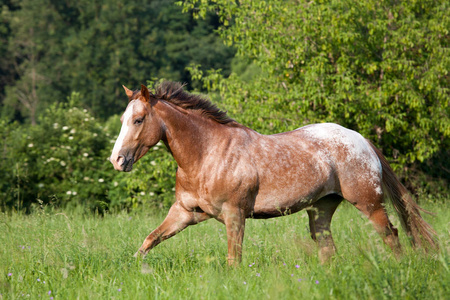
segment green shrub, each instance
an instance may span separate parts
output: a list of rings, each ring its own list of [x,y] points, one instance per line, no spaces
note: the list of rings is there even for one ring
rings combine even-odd
[[[278,0],[239,2],[224,0],[205,1],[187,0],[180,3],[186,11],[192,11],[195,16],[203,17],[207,11],[215,11],[220,17],[223,25],[218,29],[224,42],[235,47],[239,56],[262,69],[249,80],[236,72],[225,78],[215,71],[205,74],[196,66],[190,68],[193,79],[201,80],[210,91],[219,92],[225,109],[240,122],[263,133],[274,133],[293,129],[302,125],[319,122],[335,122],[360,132],[375,143],[392,160],[395,171],[404,171],[404,166],[436,158],[442,163],[450,142],[449,72],[450,60],[449,49],[450,7],[448,1],[358,1],[354,0],[336,1],[286,1]]]
[[[37,125],[21,125],[16,123],[8,124],[4,121],[0,121],[0,134],[2,159],[0,165],[3,171],[0,175],[0,203],[3,211],[9,208],[29,211],[31,206],[36,203],[66,207],[71,207],[81,205],[102,211],[106,209],[128,209],[135,208],[142,204],[154,206],[169,206],[173,201],[176,164],[163,145],[159,144],[150,150],[148,154],[137,163],[131,173],[116,172],[108,159],[121,126],[118,116],[112,117],[104,124],[95,119],[88,110],[79,107],[79,94],[73,93],[67,104],[53,104],[42,114]]]
[[[27,208],[38,199],[44,203],[66,206],[75,203],[87,203],[91,205],[106,195],[104,186],[111,176],[106,170],[107,157],[104,150],[109,143],[108,134],[98,122],[87,110],[78,107],[79,97],[78,93],[73,93],[68,104],[53,104],[40,117],[39,124],[35,126],[14,124],[9,126],[5,133],[4,151],[7,177],[2,187],[2,198],[3,206],[11,206],[12,201],[17,209]]]

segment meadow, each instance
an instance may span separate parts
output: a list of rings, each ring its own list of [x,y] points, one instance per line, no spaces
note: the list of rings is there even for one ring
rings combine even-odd
[[[101,216],[79,210],[61,211],[44,206],[29,215],[13,213],[0,215],[0,299],[274,299],[450,299],[449,255],[450,243],[449,231],[450,209],[447,199],[429,197],[420,203],[424,208],[436,212],[435,216],[425,215],[426,220],[438,231],[440,250],[436,253],[427,254],[422,251],[413,251],[402,230],[400,234],[405,255],[396,259],[364,217],[348,203],[342,203],[333,219],[332,228],[338,252],[331,262],[322,266],[318,260],[316,247],[309,236],[307,213],[302,212],[286,217],[267,220],[247,220],[244,243],[243,262],[240,267],[232,268],[226,265],[226,238],[225,227],[214,219],[191,227],[152,250],[145,259],[135,259],[133,255],[147,234],[163,220],[165,211],[136,211],[131,213],[119,212]],[[390,212],[391,220],[399,228],[398,219]]]

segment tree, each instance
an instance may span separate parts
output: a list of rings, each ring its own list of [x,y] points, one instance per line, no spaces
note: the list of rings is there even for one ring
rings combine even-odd
[[[88,106],[97,115],[104,119],[123,110],[122,93],[121,85],[138,86],[148,79],[164,77],[171,80],[189,82],[190,78],[185,68],[190,63],[200,63],[207,67],[222,68],[226,72],[234,51],[221,43],[214,29],[218,24],[217,17],[210,15],[204,20],[196,20],[186,14],[182,14],[180,7],[173,5],[172,1],[156,0],[150,1],[136,0],[124,2],[116,0],[92,1],[16,0],[19,9],[7,11],[3,14],[11,29],[8,42],[8,48],[12,56],[18,78],[8,86],[5,103],[17,110],[30,119],[32,124],[36,122],[35,115],[41,113],[51,102],[65,100],[73,90],[79,92],[84,105]]]
[[[8,45],[8,40],[11,34],[11,30],[8,18],[9,11],[18,9],[11,0],[0,0],[0,108],[4,99],[5,91],[5,87],[13,83],[16,75],[14,71],[13,61],[12,56],[9,50]]]
[[[354,0],[334,1],[283,1],[279,0],[257,1],[231,1],[227,0],[205,1],[190,0],[183,3],[185,11],[192,10],[195,16],[203,16],[208,11],[216,11],[223,23],[219,30],[223,40],[236,48],[238,54],[259,67],[261,71],[248,81],[243,80],[236,73],[227,78],[213,71],[207,74],[192,68],[194,78],[200,79],[213,91],[219,91],[226,108],[242,122],[265,133],[272,133],[296,128],[300,125],[315,122],[335,122],[358,131],[373,141],[394,161],[397,168],[406,163],[421,162],[448,148],[450,132],[449,112],[450,60],[449,51],[450,6],[447,1],[358,1]]]
[[[29,117],[32,124],[36,124],[36,114],[43,95],[45,91],[45,87],[49,79],[46,75],[48,68],[48,59],[49,55],[55,47],[55,39],[51,38],[58,20],[54,12],[47,9],[46,1],[34,1],[24,0],[20,2],[20,9],[9,10],[6,8],[3,12],[3,17],[8,23],[10,30],[9,40],[7,44],[8,53],[14,70],[14,74],[18,77],[12,86],[6,86],[6,98],[5,103],[14,107],[24,115]]]

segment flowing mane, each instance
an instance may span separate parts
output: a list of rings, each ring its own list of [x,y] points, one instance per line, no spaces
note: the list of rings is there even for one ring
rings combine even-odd
[[[232,126],[242,126],[238,123],[229,117],[226,112],[221,110],[207,99],[199,95],[192,94],[182,89],[185,85],[178,82],[165,81],[155,87],[154,93],[150,92],[154,98],[167,101],[168,102],[183,109],[194,112],[213,120],[221,124]]]

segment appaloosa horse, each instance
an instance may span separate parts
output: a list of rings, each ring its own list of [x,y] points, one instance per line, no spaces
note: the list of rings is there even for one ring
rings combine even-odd
[[[152,92],[142,85],[141,90],[132,91],[123,86],[130,101],[121,119],[122,127],[112,152],[110,159],[116,170],[131,172],[134,163],[161,139],[178,164],[175,191],[176,200],[162,224],[147,236],[136,255],[145,255],[156,245],[178,233],[188,226],[213,218],[225,224],[228,242],[228,264],[240,263],[246,218],[268,218],[282,216],[307,208],[311,236],[318,243],[320,260],[325,262],[336,250],[329,227],[333,214],[344,198],[368,217],[387,245],[396,253],[401,252],[397,231],[389,221],[383,203],[385,198],[391,199],[406,231],[414,243],[435,246],[432,228],[421,218],[418,205],[413,201],[405,187],[401,184],[381,152],[357,132],[329,123],[307,125],[294,131],[270,135],[262,135],[234,121],[210,102],[200,96],[187,93],[179,83],[163,82]]]

